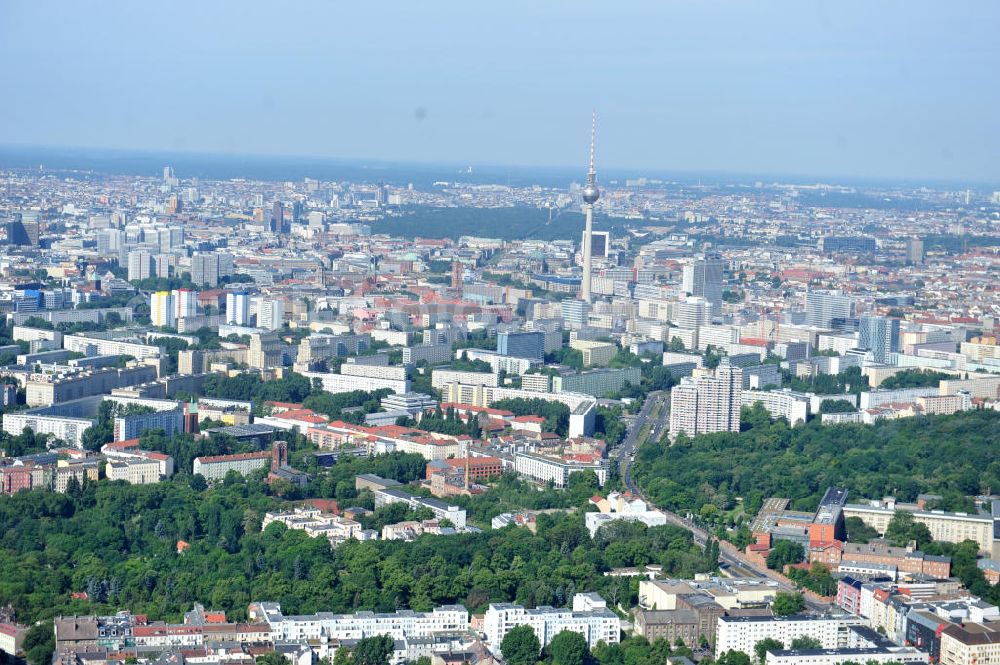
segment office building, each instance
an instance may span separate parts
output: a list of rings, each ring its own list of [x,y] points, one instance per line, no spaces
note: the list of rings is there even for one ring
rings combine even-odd
[[[618,348],[615,344],[607,342],[602,342],[579,339],[575,339],[570,342],[570,348],[580,351],[583,356],[583,363],[585,367],[603,367],[608,365],[618,352]]]
[[[681,384],[671,389],[670,437],[676,437],[681,431],[690,437],[698,434],[729,431],[738,433],[740,425],[740,411],[742,404],[742,370],[731,366],[724,359],[713,376],[683,377]]]
[[[220,271],[219,266],[219,257],[215,254],[195,254],[191,259],[191,279],[198,287],[216,287],[219,282]]]
[[[497,351],[500,355],[532,359],[541,361],[544,357],[545,334],[541,332],[502,332],[497,335]]]
[[[604,259],[608,258],[610,251],[610,232],[604,231],[593,231],[591,234],[591,256],[595,258],[600,258]],[[581,251],[586,242],[586,231],[582,233],[581,247]]]
[[[682,276],[682,290],[690,295],[703,298],[710,304],[712,316],[721,316],[725,260],[717,253],[708,253],[692,260],[684,266]]]
[[[130,281],[147,279],[152,276],[152,257],[151,253],[145,250],[135,250],[128,253],[128,280]]]
[[[533,609],[510,603],[491,603],[483,618],[483,631],[490,649],[496,653],[509,630],[521,625],[529,625],[543,647],[549,644],[555,635],[564,630],[580,633],[586,640],[590,649],[600,642],[611,645],[620,642],[621,623],[617,616],[607,606],[604,600],[596,593],[579,593],[574,596],[572,609],[543,606]]]
[[[919,265],[924,263],[924,243],[922,239],[914,237],[914,238],[907,238],[905,249],[906,253],[906,262],[913,265]]]
[[[590,309],[589,303],[581,300],[577,300],[565,299],[560,302],[560,313],[565,327],[571,329],[578,329],[587,325],[588,317]]]
[[[250,322],[250,296],[245,292],[231,292],[226,294],[226,323],[243,326],[248,326]]]
[[[859,323],[859,338],[858,347],[871,352],[873,360],[880,364],[888,364],[891,359],[891,354],[898,353],[900,348],[900,319],[878,316],[861,316]]]
[[[828,253],[846,252],[859,253],[868,253],[875,252],[877,248],[876,240],[872,237],[864,236],[826,236],[821,239],[820,244],[821,251]]]
[[[806,325],[822,328],[832,328],[836,320],[843,321],[854,317],[855,304],[854,299],[836,291],[808,291],[806,298]]]

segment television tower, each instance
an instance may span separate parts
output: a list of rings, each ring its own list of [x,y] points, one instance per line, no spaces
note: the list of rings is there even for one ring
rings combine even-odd
[[[583,189],[583,210],[585,214],[585,229],[583,247],[583,273],[581,289],[581,299],[588,303],[591,303],[592,251],[593,204],[599,199],[600,193],[596,183],[595,158],[596,124],[596,111],[592,116],[592,131],[590,147],[590,157],[589,168],[586,185]]]

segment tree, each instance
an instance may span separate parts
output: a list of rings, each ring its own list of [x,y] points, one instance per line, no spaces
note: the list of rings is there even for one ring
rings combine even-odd
[[[282,654],[275,651],[271,651],[259,656],[255,659],[256,665],[291,665],[289,659]]]
[[[772,604],[772,611],[777,616],[783,616],[801,613],[805,608],[805,601],[801,593],[789,592],[778,592]]]
[[[783,642],[773,638],[765,638],[755,644],[754,651],[757,663],[763,665],[766,659],[767,652],[773,650],[781,650],[785,648]]]
[[[716,665],[751,665],[751,659],[747,654],[741,651],[729,650],[721,654],[716,661]]]
[[[913,514],[907,511],[899,511],[895,512],[886,529],[885,536],[891,545],[902,547],[907,545],[912,541],[916,541],[918,549],[932,541],[931,535],[928,528],[925,524],[915,522]]]
[[[580,633],[569,630],[563,630],[555,635],[546,649],[553,665],[585,665],[589,657],[589,648],[586,640]]]
[[[510,665],[534,665],[538,658],[541,648],[539,641],[530,625],[519,625],[510,630],[503,638],[500,647],[504,660]]]
[[[801,545],[787,540],[776,540],[767,558],[767,565],[769,569],[782,571],[785,566],[800,563],[804,557],[804,552]]]
[[[360,639],[352,653],[352,665],[389,665],[394,648],[393,639],[387,635],[379,635]]]
[[[790,646],[791,650],[814,649],[819,649],[824,647],[821,641],[814,637],[806,635],[801,636],[793,639]]]
[[[847,533],[847,541],[854,543],[865,544],[879,536],[878,531],[864,522],[860,517],[852,516],[845,519],[845,526]]]
[[[51,620],[30,626],[24,637],[23,647],[29,665],[50,665],[55,648],[53,624]]]

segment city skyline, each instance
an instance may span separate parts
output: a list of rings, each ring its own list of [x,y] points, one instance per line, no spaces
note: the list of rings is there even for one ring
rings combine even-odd
[[[22,64],[6,75],[23,100],[0,111],[0,143],[242,155],[380,160],[398,163],[452,163],[572,166],[583,159],[577,137],[586,125],[579,107],[601,109],[606,169],[690,173],[741,173],[893,179],[984,181],[997,180],[995,124],[988,110],[995,92],[978,84],[994,69],[999,55],[985,31],[997,7],[984,3],[944,9],[937,5],[910,2],[904,14],[891,5],[857,11],[845,2],[834,7],[776,4],[759,13],[729,3],[716,8],[640,4],[624,8],[565,5],[517,6],[505,13],[462,5],[437,15],[394,4],[376,18],[359,8],[304,5],[293,10],[258,7],[243,17],[220,7],[135,8],[123,5],[98,12],[64,4],[63,21],[45,41],[31,37],[42,18],[31,6],[5,6],[0,53]],[[331,27],[374,19],[376,28],[358,35]],[[930,39],[937,45],[931,58],[925,51]],[[172,21],[177,11],[190,20]]]

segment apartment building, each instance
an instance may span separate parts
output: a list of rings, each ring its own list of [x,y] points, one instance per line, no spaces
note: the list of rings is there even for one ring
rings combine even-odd
[[[750,407],[759,402],[770,414],[774,418],[785,418],[791,425],[802,424],[807,421],[810,409],[810,399],[808,395],[787,390],[766,391],[758,390],[742,390],[741,399],[742,406]]]
[[[557,457],[531,452],[516,452],[514,456],[514,470],[521,475],[542,484],[552,483],[555,488],[565,488],[572,474],[591,470],[597,477],[599,485],[603,486],[607,479],[607,469],[606,460],[599,459],[578,459]]]
[[[309,372],[303,372],[304,376],[308,377],[311,381],[317,378],[321,380],[323,390],[334,394],[348,392],[357,390],[372,391],[380,389],[389,389],[396,393],[405,393],[410,392],[410,381],[406,379],[385,379],[362,376],[353,376],[344,374]]]
[[[291,511],[267,512],[262,521],[261,530],[265,530],[270,523],[277,522],[284,524],[288,529],[301,530],[311,537],[325,537],[335,546],[349,539],[363,540],[374,537],[374,532],[365,532],[359,522],[324,512],[316,508],[298,507]]]
[[[441,389],[446,383],[461,383],[467,385],[478,385],[495,387],[499,385],[499,375],[494,372],[481,372],[465,371],[442,369],[433,370],[432,377],[432,387],[436,389]]]
[[[787,616],[722,616],[718,618],[716,633],[715,652],[716,657],[727,651],[733,650],[753,655],[755,645],[760,641],[767,638],[772,638],[789,645],[794,639],[805,636],[818,640],[824,649],[846,648],[848,644],[848,626],[860,624],[860,620],[799,615]]]
[[[681,431],[690,436],[704,433],[721,432],[738,432],[740,425],[740,411],[742,404],[742,369],[731,366],[724,361],[716,370],[714,376],[704,375],[695,378],[685,377],[679,385],[671,389],[670,437],[676,437]]]
[[[82,353],[86,356],[105,355],[129,355],[140,361],[150,357],[159,357],[161,352],[159,347],[115,339],[107,339],[91,335],[80,334],[64,335],[63,342],[63,349]]]
[[[941,634],[940,665],[997,665],[1000,661],[1000,620],[986,623],[974,623],[952,624],[945,628]]]
[[[251,453],[243,453],[228,455],[198,457],[193,460],[193,474],[200,474],[207,480],[212,481],[223,480],[229,471],[235,471],[240,475],[245,476],[258,470],[268,468],[271,464],[271,451],[263,451]]]
[[[929,655],[912,647],[861,647],[826,650],[822,649],[776,650],[766,652],[765,665],[838,665],[848,662],[871,664],[878,663],[910,665],[927,664]]]
[[[421,361],[425,361],[431,365],[447,363],[452,357],[452,346],[449,344],[420,344],[422,345],[408,346],[403,348],[402,362],[405,364],[415,364]]]
[[[114,418],[114,441],[122,441],[137,438],[145,431],[156,430],[162,430],[167,438],[184,431],[183,408],[174,402],[168,402],[166,406],[173,404],[174,408],[167,408],[150,413],[132,414]]]
[[[483,618],[483,631],[491,651],[498,652],[504,636],[516,626],[525,625],[531,626],[543,647],[548,645],[556,634],[564,630],[577,632],[587,640],[588,646],[592,648],[602,641],[608,644],[616,644],[620,642],[621,621],[607,606],[605,601],[596,593],[579,593],[574,596],[572,609],[543,606],[533,609],[510,603],[491,603]]]
[[[141,384],[155,380],[157,376],[156,369],[150,366],[143,365],[124,368],[115,368],[93,369],[73,373],[53,374],[33,374],[25,384],[27,406],[46,406],[94,395],[108,394],[116,388]]]
[[[912,512],[914,522],[926,525],[934,540],[955,543],[971,539],[978,544],[981,552],[992,553],[994,542],[994,518],[988,514],[970,514],[958,512],[932,511],[921,510],[911,504],[898,504],[892,499],[878,501],[872,501],[866,504],[848,504],[844,506],[844,517],[857,517],[883,535],[890,521],[898,510]]]
[[[106,466],[105,472],[108,479],[112,481],[122,480],[130,484],[154,484],[161,481],[161,467],[160,462],[154,459],[144,459],[140,458],[127,460],[110,460]]]
[[[407,376],[407,371],[405,367],[400,365],[376,365],[356,363],[346,363],[341,366],[340,371],[341,375],[393,381],[401,382],[406,380]]]
[[[360,612],[340,615],[322,611],[311,615],[284,615],[278,602],[260,602],[249,605],[248,613],[251,621],[268,625],[273,642],[287,643],[326,640],[356,640],[379,635],[388,635],[395,640],[414,638],[429,638],[442,633],[467,631],[469,626],[469,611],[461,605],[440,606],[429,612],[416,612],[409,610],[402,610],[392,613]]]
[[[551,383],[553,392],[572,392],[601,397],[621,391],[626,384],[638,385],[641,380],[641,370],[635,367],[616,369],[600,369],[552,377]],[[522,377],[522,388],[524,381],[524,377]]]
[[[394,503],[403,503],[415,510],[426,508],[430,510],[437,519],[447,519],[458,529],[464,529],[466,525],[466,511],[458,506],[448,504],[438,500],[410,494],[402,490],[389,487],[374,490],[375,508]]]
[[[593,435],[596,413],[596,400],[590,395],[566,392],[558,393],[542,393],[526,390],[502,387],[474,386],[458,383],[446,383],[442,389],[442,402],[482,407],[488,407],[492,402],[510,398],[521,398],[528,399],[537,398],[561,402],[570,408],[570,418],[568,435],[570,438]]]

